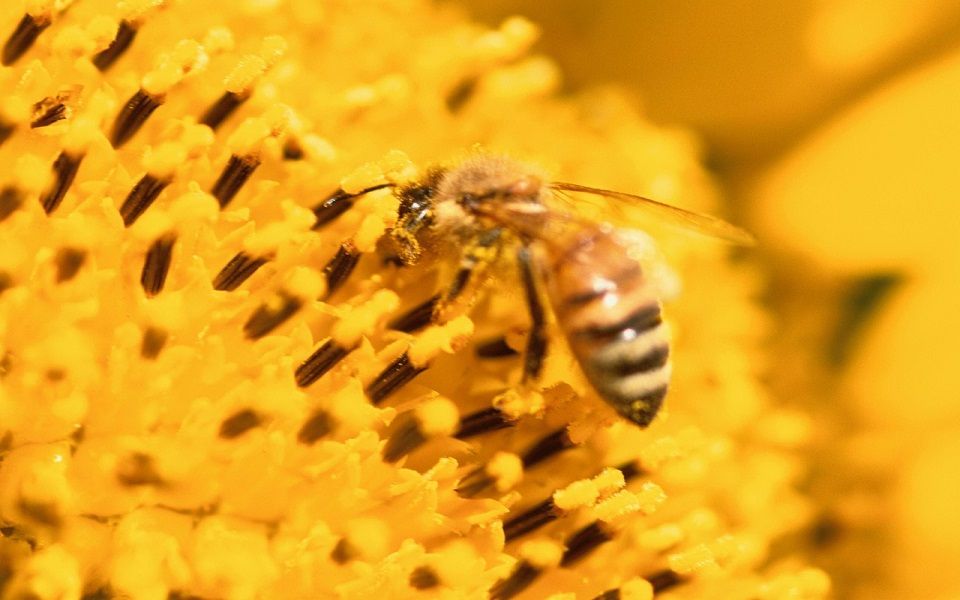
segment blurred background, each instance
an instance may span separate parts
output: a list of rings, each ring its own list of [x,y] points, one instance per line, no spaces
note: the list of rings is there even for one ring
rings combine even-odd
[[[777,318],[768,383],[781,401],[813,414],[817,427],[806,489],[822,507],[810,559],[832,573],[837,598],[960,598],[960,424],[960,309],[960,9],[957,0],[790,0],[786,1],[636,0],[458,0],[475,18],[494,24],[513,14],[525,15],[543,27],[538,49],[560,63],[567,93],[609,83],[630,89],[653,122],[692,129],[703,141],[704,159],[722,184],[733,217],[756,232],[761,241],[757,257],[771,274],[766,301]]]

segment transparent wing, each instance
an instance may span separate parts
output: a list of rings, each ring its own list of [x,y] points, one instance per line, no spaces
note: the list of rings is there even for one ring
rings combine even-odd
[[[554,182],[549,185],[552,190],[564,192],[577,192],[599,196],[623,202],[647,212],[666,223],[696,232],[700,234],[717,238],[735,244],[749,246],[755,244],[755,239],[750,233],[719,218],[690,211],[656,201],[642,196],[589,187],[570,183]]]

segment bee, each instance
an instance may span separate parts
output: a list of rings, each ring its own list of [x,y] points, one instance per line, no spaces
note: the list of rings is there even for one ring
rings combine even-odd
[[[524,360],[524,381],[535,379],[540,373],[547,346],[545,304],[541,300],[542,286],[576,360],[595,392],[621,415],[642,428],[649,425],[664,402],[670,378],[670,342],[662,319],[659,292],[639,260],[627,230],[583,219],[556,207],[556,195],[579,192],[641,207],[695,231],[740,244],[752,243],[750,234],[719,219],[674,207],[643,197],[567,183],[549,181],[542,173],[516,160],[504,156],[477,155],[452,168],[431,170],[421,182],[396,190],[400,200],[399,219],[389,234],[402,263],[411,264],[418,262],[425,247],[439,240],[452,240],[462,249],[459,268],[446,292],[397,321],[394,328],[411,330],[425,324],[424,319],[443,323],[455,309],[476,274],[506,247],[514,247],[532,323]]]

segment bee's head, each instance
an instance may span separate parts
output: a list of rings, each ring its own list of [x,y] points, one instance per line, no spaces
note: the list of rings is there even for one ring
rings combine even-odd
[[[522,203],[540,203],[545,189],[543,177],[533,168],[502,156],[481,156],[469,159],[458,166],[449,170],[439,184],[437,200],[453,200],[468,212],[474,214],[496,210],[496,205]]]

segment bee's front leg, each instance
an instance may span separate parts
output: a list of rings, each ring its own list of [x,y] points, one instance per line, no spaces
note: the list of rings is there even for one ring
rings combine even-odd
[[[493,228],[482,233],[469,243],[462,253],[459,266],[452,281],[443,292],[437,293],[393,320],[389,325],[391,329],[411,333],[431,324],[444,323],[454,316],[466,312],[472,302],[474,289],[479,282],[479,272],[496,260],[500,247],[499,241],[502,235],[502,228]]]

